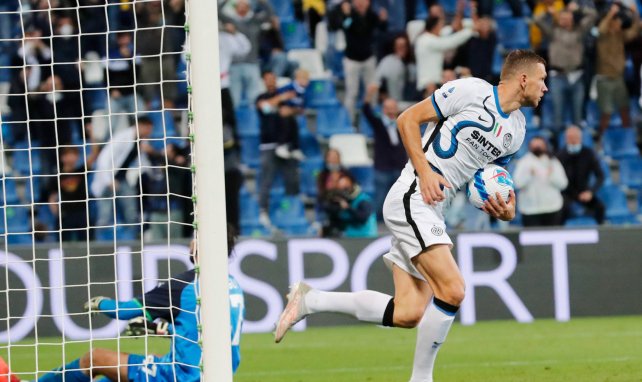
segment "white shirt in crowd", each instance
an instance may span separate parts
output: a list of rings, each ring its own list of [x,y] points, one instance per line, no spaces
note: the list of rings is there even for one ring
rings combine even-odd
[[[530,215],[552,213],[561,210],[563,203],[563,197],[561,193],[568,185],[568,180],[563,167],[557,158],[544,155],[539,157],[529,152],[517,162],[513,177],[515,188],[520,191],[517,200],[517,207],[519,212],[526,215]]]
[[[138,140],[136,127],[133,126],[115,133],[110,141],[102,150],[98,156],[95,166],[95,175],[90,187],[92,194],[96,197],[101,197],[107,188],[111,186],[118,170],[121,169],[130,152],[137,149],[136,145]],[[149,168],[150,164],[149,159],[143,150],[139,150],[139,157],[129,167],[126,174],[126,182],[134,187],[138,182],[141,169]]]
[[[243,34],[239,32],[232,34],[225,31],[220,31],[219,36],[219,58],[220,74],[221,88],[227,88],[230,86],[229,71],[232,59],[238,57],[242,57],[248,54],[251,49],[251,44],[248,38]]]
[[[473,36],[474,32],[471,28],[465,28],[460,31],[447,35],[438,36],[427,32],[425,32],[418,36],[415,42],[415,54],[417,66],[417,89],[423,91],[427,85],[432,83],[436,84],[441,83],[442,77],[444,58],[445,52],[456,48],[468,41]]]

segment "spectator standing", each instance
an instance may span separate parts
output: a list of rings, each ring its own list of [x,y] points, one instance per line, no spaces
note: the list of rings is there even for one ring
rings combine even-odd
[[[468,41],[474,34],[473,29],[466,28],[448,35],[443,36],[441,32],[445,25],[445,18],[436,16],[429,16],[426,22],[425,28],[425,32],[418,36],[415,42],[415,56],[417,63],[417,90],[424,94],[432,94],[441,80],[444,63],[445,52],[456,48]]]
[[[181,32],[179,28],[163,28],[163,25],[184,25],[184,13],[180,1],[164,0],[165,1],[139,2],[135,3],[137,29],[135,38],[137,42],[135,55],[141,56],[141,75],[137,78],[139,83],[145,86],[140,86],[144,100],[148,105],[160,101],[163,106],[172,108],[178,95],[176,67],[182,50],[182,41],[176,41],[176,34]]]
[[[566,9],[556,13],[553,5],[546,12],[535,18],[535,22],[549,42],[548,56],[549,72],[548,82],[553,104],[553,114],[554,127],[556,131],[561,131],[564,123],[564,114],[567,109],[572,110],[572,120],[575,125],[581,125],[583,118],[583,109],[585,94],[583,75],[583,63],[586,35],[594,25],[597,15],[594,9],[587,7],[580,8],[575,2],[570,2]]]
[[[60,176],[52,179],[47,186],[49,207],[51,211],[56,218],[56,229],[62,230],[61,237],[62,241],[84,241],[87,237],[87,204],[88,196],[86,186],[86,173],[87,169],[92,167],[93,163],[88,160],[87,162],[79,161],[80,157],[79,149],[76,147],[62,147],[60,150]]]
[[[361,79],[366,85],[373,82],[375,78],[376,62],[373,46],[374,37],[377,30],[383,31],[387,30],[387,22],[388,16],[385,9],[380,9],[377,15],[370,5],[370,0],[352,0],[352,4],[344,0],[339,6],[335,7],[329,16],[329,22],[332,29],[341,29],[345,32],[346,44],[345,55],[343,62],[345,77],[345,104],[351,118],[354,119],[359,87]]]
[[[413,60],[412,52],[410,48],[410,43],[407,36],[404,34],[396,37],[393,41],[393,52],[385,56],[379,63],[376,69],[376,81],[379,87],[384,89],[389,97],[396,100],[401,100],[405,99],[404,92],[408,83],[412,80],[416,73],[416,68],[412,62]]]
[[[518,210],[522,215],[523,226],[552,226],[561,224],[563,201],[561,191],[567,187],[568,181],[563,167],[555,157],[550,155],[544,137],[534,137],[529,144],[529,152],[518,161],[513,176],[515,187],[519,192],[519,197],[517,203]]]
[[[597,102],[600,113],[599,135],[603,134],[608,127],[611,115],[617,110],[621,116],[623,127],[631,127],[631,120],[629,110],[629,100],[628,91],[624,79],[624,72],[626,59],[624,47],[625,43],[636,38],[639,30],[639,14],[635,2],[631,2],[631,12],[619,4],[612,4],[607,14],[599,23],[599,36],[597,40],[597,62],[596,81],[598,96]],[[631,26],[623,23],[624,15],[628,15]]]
[[[383,101],[381,114],[376,113],[372,108],[371,104],[378,91],[378,87],[375,84],[368,87],[366,98],[362,109],[365,117],[373,128],[374,138],[374,158],[375,180],[375,201],[374,206],[378,219],[382,221],[383,217],[381,213],[384,202],[389,189],[394,184],[407,161],[407,156],[405,150],[398,133],[396,120],[399,113],[398,106],[396,100],[392,98],[388,98]]]
[[[260,7],[252,8],[249,0],[236,0],[234,7],[234,12],[230,15],[219,12],[219,19],[225,23],[231,22],[236,25],[237,30],[246,36],[250,42],[251,46],[251,50],[248,54],[234,58],[229,70],[230,78],[230,88],[232,95],[234,105],[238,107],[244,98],[250,103],[254,101],[260,93],[261,74],[260,69],[259,52],[261,33],[261,26],[265,23],[269,23],[274,15],[273,10],[267,1],[263,0],[256,1]],[[229,0],[225,0],[219,4],[219,11],[227,4]]]
[[[236,126],[235,107],[230,90],[230,75],[229,71],[233,59],[247,55],[252,49],[251,44],[245,35],[237,31],[234,23],[227,23],[223,25],[223,29],[219,34],[219,64],[220,74],[221,96],[223,119],[223,123],[234,127]]]
[[[263,77],[266,92],[257,97],[256,106],[260,120],[260,164],[259,203],[260,209],[259,222],[269,228],[273,228],[269,216],[269,196],[271,187],[277,174],[281,173],[285,184],[285,193],[289,195],[297,195],[299,191],[299,183],[298,164],[297,160],[279,158],[276,154],[276,149],[279,144],[279,134],[284,120],[279,111],[280,104],[296,96],[295,91],[279,92],[276,85],[276,76],[271,72],[264,72]]]
[[[303,113],[305,105],[304,98],[306,89],[309,84],[309,76],[308,72],[302,69],[298,69],[295,74],[295,79],[289,84],[276,90],[280,94],[289,94],[290,96],[278,105],[278,111],[282,119],[282,125],[279,130],[278,139],[279,144],[275,150],[275,154],[282,159],[294,159],[301,162],[305,157],[299,146],[299,129],[297,117]]]
[[[558,154],[558,158],[564,168],[568,181],[568,187],[563,191],[564,203],[563,216],[562,218],[564,222],[571,217],[571,211],[572,203],[579,203],[589,210],[599,224],[603,224],[605,215],[605,208],[603,204],[596,195],[598,191],[604,183],[604,174],[601,167],[600,162],[595,152],[591,148],[582,146],[582,132],[580,128],[576,126],[570,126],[565,133],[566,147],[561,150]]]
[[[351,176],[342,175],[338,180],[336,189],[328,194],[328,198],[324,204],[324,209],[328,217],[329,224],[323,228],[323,236],[364,237],[374,237],[377,233],[376,217],[373,204],[369,196],[361,190],[361,187],[355,183]]]
[[[41,148],[41,157],[43,174],[57,174],[58,154],[56,150],[56,146],[71,144],[72,134],[74,123],[81,121],[81,114],[82,110],[79,93],[74,91],[67,91],[62,79],[57,74],[47,78],[40,86],[39,93],[30,95],[29,110],[28,109],[30,121],[29,127],[31,142],[38,142]]]
[[[535,18],[547,13],[551,14],[555,16],[565,8],[565,4],[563,0],[538,0],[533,8],[532,17]],[[542,33],[537,24],[533,23],[530,27],[530,36],[531,46],[537,53],[543,57],[548,57],[548,41]]]
[[[453,67],[464,67],[469,69],[472,76],[483,79],[490,83],[496,83],[495,75],[493,73],[493,63],[496,45],[497,45],[497,36],[493,26],[493,20],[485,16],[478,18],[475,22],[477,25],[476,29],[478,33],[471,38],[463,45],[459,47],[454,63]]]
[[[153,126],[151,120],[146,117],[139,117],[135,126],[131,126],[118,132],[101,151],[96,162],[95,175],[90,187],[94,197],[99,198],[96,225],[100,227],[106,227],[116,222],[114,203],[114,195],[116,205],[125,224],[139,223],[139,203],[137,199],[139,192],[139,179],[141,171],[150,167],[150,161],[147,154],[153,152],[153,148],[148,143],[140,140],[150,137]]]
[[[118,32],[116,38],[116,44],[109,47],[107,60],[107,74],[109,90],[109,110],[112,115],[111,120],[111,127],[113,134],[131,125],[131,121],[136,113],[144,110],[144,101],[137,91],[136,86],[136,74],[139,73],[140,58],[134,56],[134,48],[132,40],[132,34],[129,32]]]
[[[318,23],[322,21],[325,15],[326,11],[326,0],[302,0],[302,9],[304,13],[307,18],[310,37],[311,35],[312,43],[314,44],[316,40],[316,28]]]

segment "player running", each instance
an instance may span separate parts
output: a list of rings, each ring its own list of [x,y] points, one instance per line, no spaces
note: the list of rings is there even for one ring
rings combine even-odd
[[[545,61],[532,51],[516,50],[508,55],[503,66],[498,87],[476,78],[461,79],[446,83],[430,97],[411,107],[399,116],[397,123],[409,160],[397,181],[389,191],[383,207],[384,220],[393,237],[390,252],[384,255],[384,261],[392,271],[395,290],[394,297],[371,290],[349,293],[317,291],[301,281],[293,285],[288,296],[289,301],[276,326],[275,341],[280,342],[290,327],[308,315],[321,312],[345,313],[363,321],[389,326],[418,329],[411,382],[431,382],[437,352],[445,340],[465,293],[464,280],[450,251],[453,245],[446,231],[443,211],[458,190],[469,181],[477,170],[492,162],[505,165],[522,144],[525,134],[525,119],[519,107],[536,107],[547,90]],[[493,217],[507,221],[515,217],[515,194],[511,191],[508,202],[498,195],[485,203],[483,210]],[[419,126],[423,123],[429,123],[422,139]]]
[[[131,382],[193,382],[200,381],[201,371],[200,366],[201,348],[198,342],[198,326],[196,310],[197,302],[197,282],[194,268],[171,278],[169,282],[162,283],[142,296],[129,301],[118,301],[104,297],[94,297],[84,305],[85,310],[92,313],[102,313],[114,319],[129,320],[125,334],[132,336],[154,335],[171,337],[172,341],[169,352],[162,356],[120,353],[112,350],[96,348],[81,357],[38,378],[38,382],[89,382],[98,376],[103,376],[112,381]],[[233,276],[229,276],[230,309],[233,370],[236,371],[240,362],[240,335],[244,312],[244,299],[242,291]],[[0,356],[0,382],[5,378],[12,382],[16,382],[16,377],[1,371],[9,368]],[[228,257],[234,244],[235,238],[231,230],[228,226]],[[190,253],[195,254],[193,241]]]

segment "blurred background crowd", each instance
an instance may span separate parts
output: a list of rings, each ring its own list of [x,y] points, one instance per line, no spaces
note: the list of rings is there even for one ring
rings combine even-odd
[[[642,160],[639,149],[642,38],[639,3],[628,1],[498,0],[224,0],[219,2],[219,50],[225,150],[225,181],[229,222],[244,235],[305,235],[373,237],[383,230],[380,212],[386,194],[407,160],[396,127],[396,116],[409,105],[423,99],[448,81],[473,75],[496,85],[504,55],[511,49],[533,49],[548,60],[548,93],[538,109],[522,109],[527,121],[526,143],[509,165],[518,193],[518,216],[511,226],[639,224],[642,202]],[[191,180],[186,108],[188,97],[183,49],[185,35],[184,0],[132,2],[113,0],[13,0],[0,3],[0,84],[6,205],[38,203],[32,209],[13,208],[6,218],[41,232],[38,240],[53,240],[44,232],[64,228],[64,240],[102,239],[133,238],[141,234],[151,239],[187,235],[191,228]],[[454,201],[446,219],[452,228],[481,229],[504,227],[469,205],[463,192]],[[118,221],[116,231],[108,227]]]

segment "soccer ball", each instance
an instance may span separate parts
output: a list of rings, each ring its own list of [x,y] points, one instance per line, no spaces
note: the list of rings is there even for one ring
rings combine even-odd
[[[481,208],[486,200],[491,196],[495,198],[498,191],[504,201],[508,201],[510,190],[514,189],[512,177],[506,169],[494,164],[487,164],[483,169],[479,169],[470,181],[466,184],[466,192],[469,202],[477,208]]]

